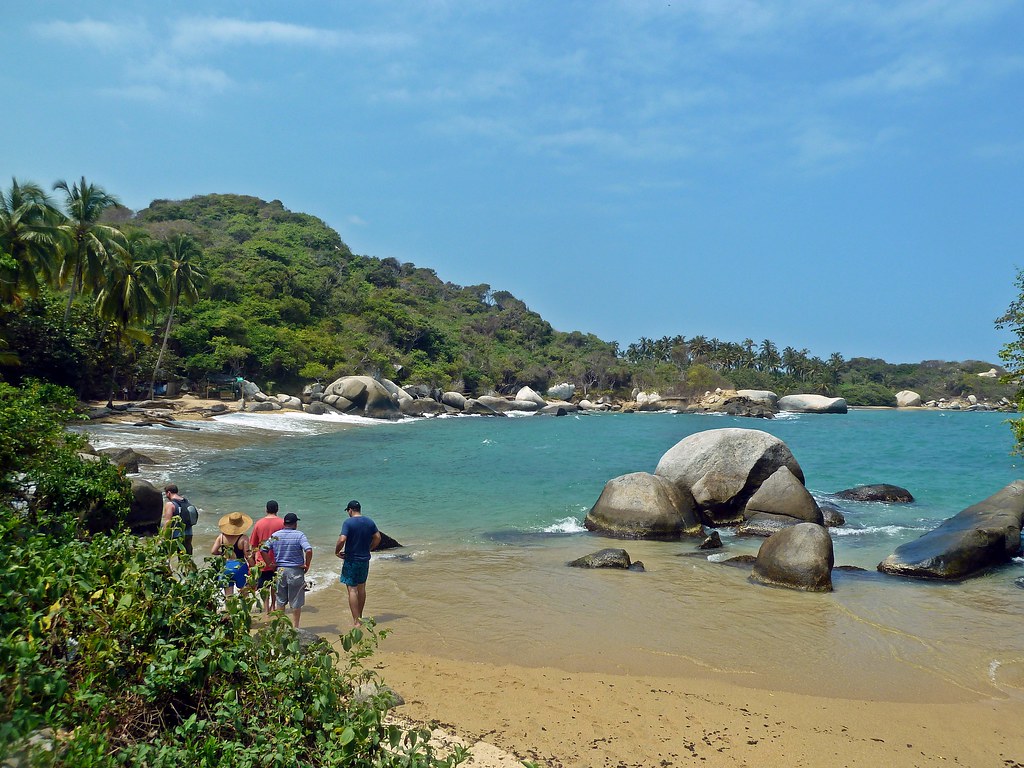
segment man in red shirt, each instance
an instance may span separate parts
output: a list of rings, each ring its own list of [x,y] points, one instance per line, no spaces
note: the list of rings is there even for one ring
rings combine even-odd
[[[266,515],[255,523],[250,539],[252,549],[256,551],[256,563],[260,570],[257,585],[258,592],[268,583],[270,588],[269,599],[265,601],[264,608],[265,613],[269,615],[275,604],[276,596],[276,588],[275,583],[277,568],[273,551],[263,546],[271,536],[284,527],[284,522],[278,515],[279,506],[277,501],[269,500],[266,504]]]

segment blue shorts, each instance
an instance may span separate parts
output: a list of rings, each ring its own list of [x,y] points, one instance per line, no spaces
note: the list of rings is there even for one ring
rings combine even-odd
[[[345,559],[339,581],[346,586],[357,586],[366,582],[368,576],[369,560],[361,561]]]
[[[234,586],[240,589],[245,588],[247,581],[249,570],[248,564],[243,560],[227,560],[222,578],[226,586]]]

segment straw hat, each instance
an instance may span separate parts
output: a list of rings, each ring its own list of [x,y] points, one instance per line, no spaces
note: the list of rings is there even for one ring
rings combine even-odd
[[[221,532],[227,535],[235,535],[244,533],[252,526],[253,522],[251,517],[241,512],[232,512],[221,517],[218,522],[218,527]]]

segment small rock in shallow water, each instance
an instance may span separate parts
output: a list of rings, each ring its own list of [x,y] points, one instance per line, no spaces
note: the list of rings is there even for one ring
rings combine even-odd
[[[709,536],[699,545],[699,550],[704,550],[721,548],[723,546],[719,532],[717,530],[713,530]]]

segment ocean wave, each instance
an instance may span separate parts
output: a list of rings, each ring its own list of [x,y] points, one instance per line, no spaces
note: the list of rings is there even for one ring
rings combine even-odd
[[[539,529],[545,533],[562,533],[564,534],[585,532],[586,528],[582,525],[578,519],[574,517],[567,517]]]
[[[298,412],[252,413],[237,412],[213,417],[207,424],[249,427],[264,430],[297,433],[317,433],[323,431],[324,425],[367,426],[379,426],[413,421],[412,419],[391,420],[377,419],[361,416],[345,414],[330,414],[316,415]]]
[[[930,528],[906,526],[890,525],[883,526],[867,526],[862,528],[842,527],[836,527],[828,529],[831,535],[841,537],[877,534],[882,534],[890,536],[902,536],[909,532],[927,532]]]

